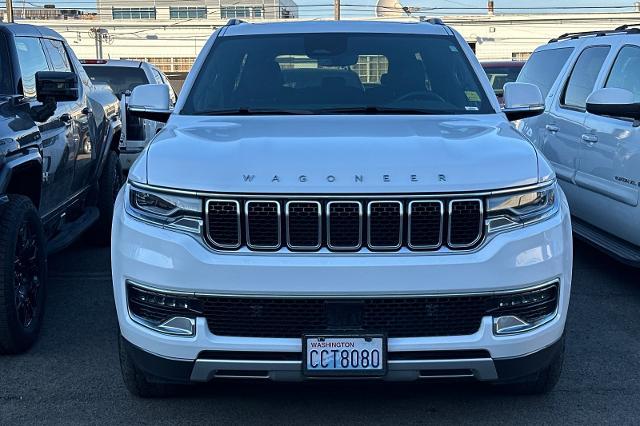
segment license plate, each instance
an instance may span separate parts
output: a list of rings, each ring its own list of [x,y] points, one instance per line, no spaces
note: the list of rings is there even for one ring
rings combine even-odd
[[[303,337],[304,373],[310,376],[352,376],[375,375],[384,375],[386,371],[386,346],[385,338],[380,335],[365,336],[307,336]]]

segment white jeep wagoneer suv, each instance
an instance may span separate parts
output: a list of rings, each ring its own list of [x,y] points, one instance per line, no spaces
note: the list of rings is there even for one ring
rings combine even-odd
[[[181,383],[205,382],[219,378],[257,378],[294,381],[320,377],[401,380],[468,377],[499,384],[521,392],[546,392],[554,386],[560,374],[564,348],[563,337],[571,284],[572,248],[570,217],[565,198],[546,159],[507,121],[539,114],[544,106],[539,89],[531,84],[511,83],[505,87],[505,108],[503,112],[479,63],[461,36],[437,20],[417,23],[363,22],[308,22],[251,24],[234,21],[214,33],[197,60],[174,109],[169,111],[165,85],[150,85],[134,88],[129,108],[140,116],[167,121],[165,126],[132,166],[127,184],[120,193],[113,222],[112,267],[115,298],[121,334],[120,355],[124,379],[130,391],[143,396],[162,395]]]

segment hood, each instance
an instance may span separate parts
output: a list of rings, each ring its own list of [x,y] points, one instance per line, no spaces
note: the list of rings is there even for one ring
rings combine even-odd
[[[137,162],[131,175],[151,185],[200,191],[246,193],[399,193],[483,191],[538,183],[537,151],[511,125],[498,115],[484,115],[448,118],[429,116],[336,115],[218,117],[192,117],[175,115],[145,151],[146,158]]]
[[[13,101],[11,97],[5,96],[0,96],[0,157],[16,151],[30,144],[37,142],[40,138],[40,133],[38,128],[29,114],[29,105],[24,103],[18,103]]]

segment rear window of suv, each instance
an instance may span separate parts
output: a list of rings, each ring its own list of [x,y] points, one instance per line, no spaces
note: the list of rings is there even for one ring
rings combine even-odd
[[[150,83],[143,69],[135,67],[123,67],[103,65],[85,65],[84,68],[91,80],[95,84],[108,84],[119,99],[125,91],[130,91],[137,86]]]
[[[530,83],[538,86],[544,98],[546,98],[554,83],[574,50],[571,46],[566,48],[552,49],[543,50],[535,52],[530,58],[525,65],[517,79],[518,82]]]
[[[181,113],[189,115],[207,115],[260,112],[313,114],[375,112],[441,114],[475,114],[495,112],[470,63],[454,37],[404,34],[327,33],[221,37],[217,40],[199,72]]]

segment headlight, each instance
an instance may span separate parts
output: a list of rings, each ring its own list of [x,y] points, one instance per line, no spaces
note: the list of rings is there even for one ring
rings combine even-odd
[[[191,232],[200,233],[202,228],[202,202],[199,198],[153,191],[127,184],[125,191],[126,212],[138,219],[160,226]]]
[[[493,196],[489,198],[487,204],[488,226],[489,232],[502,230],[539,222],[555,214],[558,209],[558,202],[556,193],[557,189],[556,181],[552,181],[526,191]]]

